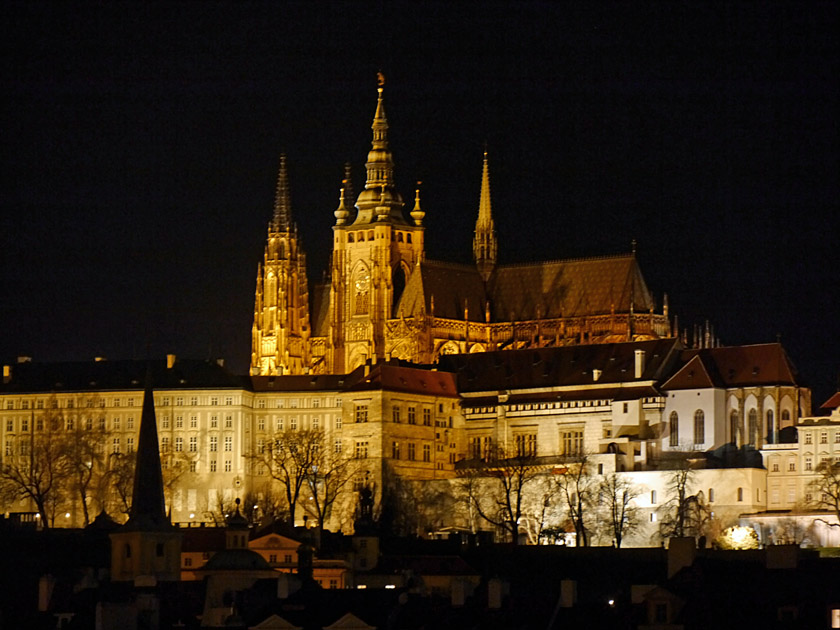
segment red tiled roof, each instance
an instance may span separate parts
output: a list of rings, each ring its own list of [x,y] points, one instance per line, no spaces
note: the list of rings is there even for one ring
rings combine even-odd
[[[795,369],[780,343],[761,344],[702,349],[684,350],[679,357],[685,364],[670,380],[663,385],[663,389],[687,389],[697,387],[735,387],[774,384],[775,385],[797,385],[797,379]]]
[[[830,397],[827,401],[820,406],[820,409],[832,410],[840,406],[840,392],[837,392]]]

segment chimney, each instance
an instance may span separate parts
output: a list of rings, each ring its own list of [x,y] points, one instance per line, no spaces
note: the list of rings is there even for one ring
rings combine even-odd
[[[635,357],[635,378],[641,378],[645,368],[645,350],[638,349],[634,351]]]
[[[167,354],[166,357],[166,361],[167,369],[171,369],[174,367],[176,360],[176,355],[174,354]]]
[[[593,381],[598,381],[602,373],[603,372],[599,369],[593,369],[592,375],[593,377]]]
[[[5,384],[10,382],[12,377],[12,365],[3,365],[3,383]]]

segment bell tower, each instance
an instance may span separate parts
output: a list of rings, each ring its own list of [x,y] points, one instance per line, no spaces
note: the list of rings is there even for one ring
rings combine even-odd
[[[296,227],[292,221],[286,155],[281,158],[276,192],[273,217],[269,224],[263,262],[258,267],[252,337],[252,348],[250,374],[255,375],[305,374],[311,363],[309,301],[306,271],[306,257]]]
[[[377,104],[372,126],[373,138],[366,164],[366,183],[355,204],[357,210],[355,219],[349,224],[351,214],[347,208],[346,188],[342,189],[334,230],[330,296],[330,327],[327,352],[328,370],[334,373],[348,372],[369,359],[384,359],[386,354],[385,345],[386,321],[392,317],[401,289],[416,266],[424,257],[424,213],[420,206],[419,187],[415,195],[415,205],[408,222],[403,213],[404,201],[395,186],[393,158],[388,143],[388,126],[383,98],[384,77],[379,73]]]

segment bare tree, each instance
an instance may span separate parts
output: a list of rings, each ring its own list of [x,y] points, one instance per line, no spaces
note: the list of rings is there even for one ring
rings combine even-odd
[[[136,463],[136,459],[133,453],[110,453],[107,458],[107,474],[105,480],[105,485],[108,489],[108,494],[113,496],[118,510],[127,516],[130,512],[134,481]]]
[[[639,512],[633,501],[640,493],[639,489],[618,473],[612,473],[605,476],[598,486],[598,497],[600,506],[608,532],[614,541],[616,547],[620,548],[625,537],[631,534],[641,526]]]
[[[330,517],[336,502],[345,491],[349,490],[352,481],[357,471],[358,460],[349,457],[342,452],[337,452],[327,446],[324,431],[311,431],[312,435],[311,461],[309,467],[302,471],[305,483],[304,488],[309,500],[305,502],[306,509],[314,516],[320,533],[322,533],[326,522]]]
[[[827,460],[819,463],[816,469],[817,477],[809,483],[816,497],[814,503],[818,508],[832,512],[838,520],[837,524],[819,519],[827,525],[840,528],[840,461],[832,462]]]
[[[556,479],[557,492],[567,511],[576,535],[576,546],[585,547],[589,545],[590,529],[588,525],[589,517],[589,509],[593,505],[597,491],[597,482],[591,471],[591,466],[588,454],[579,454],[568,457],[563,467],[559,469]]]
[[[688,457],[677,457],[669,460],[674,467],[668,474],[667,481],[668,499],[661,509],[663,515],[660,520],[659,535],[664,538],[695,536],[702,535],[705,526],[710,517],[710,511],[701,490],[693,494],[691,490],[694,482],[695,472]]]
[[[59,409],[51,409],[45,413],[37,416],[33,413],[29,419],[28,429],[12,446],[12,454],[7,456],[0,467],[0,492],[7,503],[13,503],[23,500],[31,500],[40,515],[43,527],[48,528],[54,524],[57,508],[66,501],[67,457],[67,441],[64,429],[65,417]]]
[[[316,462],[324,441],[322,430],[295,430],[289,429],[278,433],[256,452],[246,455],[252,464],[265,465],[269,475],[283,486],[287,502],[289,523],[294,526],[297,506],[301,492],[308,475],[312,474],[312,466]]]
[[[66,452],[66,466],[69,477],[69,484],[82,507],[84,524],[88,525],[91,519],[88,502],[92,495],[96,495],[97,486],[104,481],[106,472],[103,445],[105,441],[105,431],[99,429],[98,423],[94,423],[93,417],[79,419],[68,432],[67,436],[68,442]]]
[[[476,477],[474,482],[463,484],[463,488],[470,492],[468,498],[477,513],[481,518],[504,531],[515,545],[519,543],[520,528],[528,501],[528,493],[543,468],[536,457],[518,455],[506,457],[504,451],[500,449],[486,461],[477,461],[468,474]]]

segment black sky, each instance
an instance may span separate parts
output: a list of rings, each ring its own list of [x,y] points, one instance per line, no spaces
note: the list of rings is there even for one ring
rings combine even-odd
[[[279,154],[288,154],[293,207],[315,279],[326,266],[344,161],[353,162],[355,191],[361,190],[379,68],[387,75],[386,103],[398,185],[408,200],[421,179],[429,258],[468,261],[478,202],[482,149],[487,141],[500,256],[506,262],[622,253],[635,238],[644,275],[659,300],[665,291],[683,326],[710,319],[723,342],[734,344],[782,340],[820,402],[836,388],[840,361],[840,264],[838,260],[838,9],[836,3],[468,3],[458,10],[445,3],[318,4],[256,3],[139,4],[6,3],[2,23],[2,134],[0,356],[5,364],[21,354],[40,360],[131,357],[170,352],[195,358],[224,356],[237,371],[247,369],[255,275],[271,210]]]

